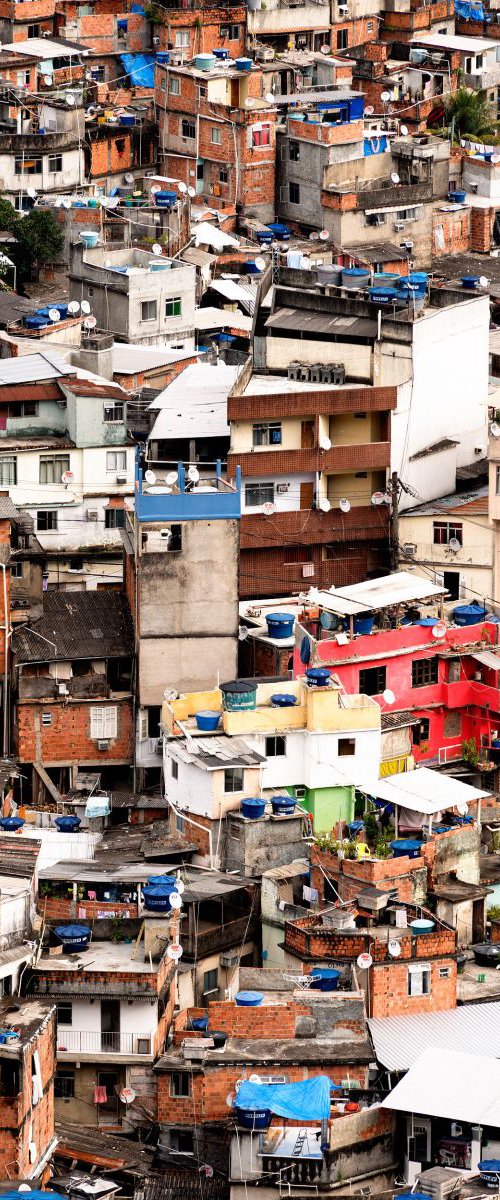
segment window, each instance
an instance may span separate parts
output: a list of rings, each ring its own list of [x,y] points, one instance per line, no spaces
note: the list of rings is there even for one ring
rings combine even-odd
[[[183,815],[176,813],[175,816],[175,828],[178,833],[183,836],[185,832],[185,820]]]
[[[57,1009],[57,1023],[60,1024],[70,1026],[72,1025],[73,1007],[71,1002],[59,1002],[56,1007]]]
[[[157,304],[156,300],[146,300],[141,303],[141,322],[155,320],[157,316]]]
[[[224,772],[224,793],[233,793],[242,791],[244,784],[244,773],[242,768],[236,768],[227,768]]]
[[[169,1132],[169,1140],[170,1150],[178,1154],[194,1154],[194,1136],[192,1132],[188,1130],[171,1130]]]
[[[180,96],[181,92],[181,82],[179,77],[174,76],[170,78],[169,89],[171,95]]]
[[[374,696],[382,693],[386,687],[386,667],[378,667],[361,669],[359,675],[359,691],[361,694]]]
[[[281,445],[282,439],[282,430],[281,423],[278,422],[274,423],[265,422],[253,424],[252,437],[252,442],[253,446]]]
[[[190,1096],[190,1077],[187,1073],[181,1072],[173,1072],[170,1077],[170,1096],[173,1098],[184,1098]]]
[[[286,737],[278,735],[274,736],[275,735],[266,737],[265,746],[265,752],[267,757],[280,757],[286,755]]]
[[[211,134],[211,140],[213,144],[221,145],[222,141],[222,130],[218,127],[212,127]]]
[[[165,317],[168,318],[181,316],[182,310],[182,303],[180,297],[172,297],[165,300]]]
[[[430,730],[430,719],[426,718],[422,718],[413,728],[413,743],[420,746],[423,743],[428,741]]]
[[[251,134],[252,138],[252,147],[265,146],[269,146],[271,143],[271,128],[270,124],[259,124],[252,128]]]
[[[431,970],[429,965],[425,964],[413,964],[408,967],[408,996],[419,996],[431,994]]]
[[[76,573],[82,573],[84,569],[84,561],[83,557],[76,556],[69,559],[69,571]]]
[[[107,740],[117,737],[117,714],[118,710],[116,706],[110,707],[101,706],[103,707],[91,707],[90,714],[90,737],[94,740]]]
[[[37,530],[41,532],[56,531],[58,527],[58,515],[57,510],[41,510],[37,512]]]
[[[41,32],[41,28],[39,23],[33,23],[28,25],[27,30],[27,38],[38,38]]]
[[[300,143],[295,140],[289,140],[289,157],[290,161],[296,162],[300,162]]]
[[[453,539],[457,540],[462,547],[463,541],[463,527],[462,523],[451,522],[447,521],[435,521],[433,524],[433,541],[435,545],[449,545]]]
[[[13,561],[10,565],[10,570],[11,578],[18,578],[18,579],[23,577],[23,563],[19,561],[17,562]]]
[[[496,494],[500,496],[500,465],[497,465],[496,470]]]
[[[23,402],[5,406],[7,410],[6,415],[9,417],[20,418],[34,416],[38,416],[38,402],[34,401],[23,401]],[[62,407],[66,407],[65,401],[60,403]]]
[[[63,167],[62,158],[62,154],[56,154],[48,156],[48,169],[49,173],[57,173],[62,171]]]
[[[175,35],[175,47],[179,49],[189,49],[190,45],[190,29],[177,29]]]
[[[17,72],[17,86],[23,86],[30,87],[30,70],[26,69]]]
[[[341,50],[348,48],[348,29],[341,29],[337,31],[336,40],[336,49]]]
[[[0,996],[12,996],[12,975],[8,975],[0,979]]]
[[[70,470],[70,454],[54,454],[52,455],[41,455],[39,462],[39,484],[59,484],[64,473]]]
[[[227,38],[230,40],[239,40],[240,36],[240,24],[230,24],[228,25],[220,25],[220,37],[224,39]]]
[[[435,657],[414,660],[412,663],[412,686],[417,687],[428,686],[426,685],[437,683],[438,677],[438,660],[436,655]]]
[[[75,1092],[75,1072],[71,1069],[62,1069],[58,1067],[54,1079],[54,1097],[57,1099],[69,1099],[74,1098]]]
[[[47,727],[52,726],[53,714],[49,712],[42,712],[42,727]]]
[[[171,761],[171,775],[174,780],[178,780],[179,774],[179,766],[178,761],[172,758]]]
[[[289,184],[289,202],[293,204],[300,204],[300,187],[298,183],[291,181]]]
[[[229,172],[227,167],[221,167],[219,170],[219,183],[227,184],[229,179]]]
[[[183,138],[194,140],[195,139],[196,131],[195,123],[191,121],[187,118],[183,118],[181,124],[181,134]]]
[[[445,979],[450,977],[450,967],[446,966],[447,967],[440,967],[439,970],[439,978],[441,979]]]
[[[30,157],[25,155],[24,158],[15,156],[14,171],[15,175],[33,175],[42,173],[42,158],[34,156]]]
[[[259,507],[265,504],[274,502],[274,484],[270,483],[256,483],[245,485],[245,504],[249,507]]]
[[[123,422],[124,418],[124,403],[117,403],[113,404],[104,404],[104,416],[103,418],[105,423]]]
[[[10,456],[4,456],[0,457],[0,484],[5,485],[13,485],[17,483],[17,460],[16,456],[12,455]]]
[[[367,21],[366,30],[368,33],[373,31],[373,22],[374,21],[371,20]]]
[[[356,741],[352,738],[339,738],[338,743],[338,756],[351,756],[355,755],[356,749]]]
[[[167,80],[165,75],[162,75],[160,83],[161,90],[165,92],[166,92],[167,88]]]
[[[203,981],[203,995],[213,992],[218,991],[218,968],[214,968],[204,972]]]
[[[116,529],[125,528],[125,510],[122,508],[105,508],[105,529]]]
[[[126,461],[126,451],[108,451],[106,455],[106,471],[109,473],[126,471],[127,462]]]

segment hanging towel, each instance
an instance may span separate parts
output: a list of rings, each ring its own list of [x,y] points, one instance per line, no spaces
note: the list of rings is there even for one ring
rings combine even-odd
[[[304,885],[303,888],[303,899],[310,902],[316,902],[318,899],[318,893],[317,889]]]
[[[407,928],[407,916],[405,910],[397,910],[395,915],[396,919],[395,923],[397,928]]]
[[[82,907],[78,907],[78,918],[83,919],[81,918],[86,918],[86,909]]]
[[[107,1102],[107,1091],[105,1086],[101,1085],[97,1085],[94,1090],[94,1104],[103,1104]]]
[[[89,900],[94,901],[96,900],[96,892],[97,891],[88,889],[87,894]]]

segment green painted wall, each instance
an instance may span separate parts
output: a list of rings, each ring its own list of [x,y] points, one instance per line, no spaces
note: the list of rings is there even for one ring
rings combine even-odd
[[[351,822],[354,818],[355,796],[355,790],[353,786],[334,786],[329,788],[307,789],[305,796],[299,803],[310,813],[313,819],[315,834],[328,833],[334,830],[337,822]],[[290,793],[294,795],[294,788],[289,788]]]

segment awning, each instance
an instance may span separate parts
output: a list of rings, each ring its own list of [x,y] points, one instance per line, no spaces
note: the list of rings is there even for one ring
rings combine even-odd
[[[492,650],[487,650],[472,654],[472,658],[481,664],[494,671],[499,672],[500,670],[500,655],[495,654]]]
[[[455,778],[425,767],[421,767],[377,782],[371,792],[374,797],[396,806],[428,816],[459,805],[465,805],[488,796],[489,793],[463,783]]]
[[[467,1121],[472,1124],[500,1127],[500,1061],[488,1057],[432,1047],[428,1047],[409,1070],[403,1079],[382,1103],[381,1107],[395,1111],[432,1116],[449,1120]]]
[[[496,1059],[500,1059],[500,1002],[464,1004],[457,1008],[440,1012],[417,1013],[409,1015],[369,1019],[368,1023],[378,1062],[389,1070],[406,1071],[419,1059],[423,1047],[455,1051],[460,1051],[462,1046],[467,1046],[469,1052],[487,1056]]]

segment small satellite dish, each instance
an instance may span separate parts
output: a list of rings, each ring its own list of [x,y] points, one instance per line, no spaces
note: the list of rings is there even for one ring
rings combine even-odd
[[[96,316],[90,315],[85,318],[83,324],[84,328],[90,331],[96,327],[97,323]]]
[[[66,210],[70,210],[72,206],[71,201],[69,197],[64,197],[63,200],[62,204],[63,206]]]
[[[368,969],[372,966],[373,960],[371,954],[367,953],[361,953],[357,959],[357,966],[362,970]]]
[[[255,260],[255,264],[256,268],[260,271],[264,270],[266,266],[266,262],[264,258],[260,256],[258,256]],[[500,433],[500,428],[499,431]]]
[[[384,104],[390,101],[391,97],[390,93],[386,91],[385,91],[381,93],[381,99]]]
[[[32,199],[36,199],[37,195],[37,190],[33,187],[31,186],[27,188],[27,193],[28,197]]]
[[[370,105],[365,107],[364,112],[366,116],[370,116],[374,114],[374,110],[375,111],[373,106]]]
[[[154,485],[156,482],[156,475],[154,471],[148,469],[145,473],[145,479],[148,484]]]
[[[79,302],[75,300],[76,301],[71,301],[68,305],[68,312],[73,316],[78,314],[80,310],[80,306]]]
[[[270,92],[266,94],[265,98],[268,103],[271,104],[275,102],[275,98],[273,94],[273,93]]]
[[[371,497],[371,501],[372,505],[377,506],[383,504],[385,497],[385,493],[379,491],[375,491]]]
[[[127,172],[124,177],[126,183],[131,184],[135,182],[134,176],[132,172]]]
[[[350,511],[351,507],[350,501],[346,498],[341,498],[339,505],[340,508],[343,513],[347,513]]]
[[[253,1073],[249,1078],[249,1082],[252,1083],[260,1084],[261,1083],[261,1079],[260,1075]]]
[[[385,689],[382,694],[382,698],[386,704],[391,705],[395,703],[396,698],[394,692],[390,689]]]
[[[50,308],[48,314],[51,321],[55,323],[59,322],[61,318],[61,315],[58,309],[54,308]]]
[[[319,502],[319,507],[322,512],[327,513],[331,510],[331,505],[330,501],[326,498],[322,498]]]
[[[401,125],[400,128],[400,134],[405,137],[408,136],[408,129],[406,125]]]
[[[495,422],[493,422],[490,427],[490,435],[496,438],[500,437],[500,425]]]
[[[461,543],[455,536],[449,539],[448,545],[451,550],[455,553],[459,551],[461,547]]]
[[[329,239],[330,235],[328,229],[324,229],[319,232],[319,240],[323,241],[327,241]]]
[[[200,473],[196,466],[192,465],[188,468],[187,475],[189,480],[194,483],[198,482],[200,478]]]
[[[152,252],[156,257],[161,256],[163,252],[162,250],[162,246],[158,243],[154,243],[152,247]]]
[[[456,805],[458,814],[461,816],[466,816],[468,813],[468,806],[467,802],[462,802]]]
[[[187,190],[187,193],[190,199],[194,198],[196,195],[196,190],[193,186],[189,186]]]
[[[331,449],[332,445],[331,439],[327,436],[320,437],[319,445],[321,450],[328,451]]]
[[[317,231],[312,231],[309,235],[309,240],[312,241],[318,241],[319,239],[319,232]]]
[[[266,502],[262,507],[263,514],[267,516],[273,515],[276,511],[276,505],[272,502]]]
[[[75,105],[75,97],[73,94],[68,92],[65,97],[65,101],[67,105],[71,107]]]
[[[185,884],[179,878],[178,880],[177,878],[175,887],[177,892],[181,895],[184,893],[185,889]]]
[[[62,474],[61,478],[61,482],[66,486],[70,484],[74,481],[74,473],[70,471],[67,471]]]
[[[130,1088],[123,1088],[119,1094],[119,1098],[122,1102],[126,1104],[132,1104],[136,1097],[136,1093],[134,1089]]]
[[[485,276],[481,276],[479,279],[479,283],[481,287],[485,288],[489,285],[489,281]]]
[[[323,629],[327,630],[331,630],[333,628],[336,621],[336,617],[331,613],[327,611],[323,611],[320,616],[320,623]]]
[[[53,79],[52,75],[48,74],[43,76],[43,80],[44,84],[48,87],[52,86]]]
[[[175,910],[181,910],[183,902],[181,895],[176,891],[172,891],[169,896],[170,906]]]
[[[166,481],[167,485],[171,486],[175,485],[178,481],[178,475],[177,471],[172,471],[167,474]]]
[[[388,951],[391,957],[398,958],[401,954],[401,946],[399,942],[395,939],[390,939],[388,943]]]
[[[320,52],[324,55],[329,55],[330,53],[330,47],[328,44],[324,43],[320,48]]]
[[[395,172],[392,172],[390,177],[393,184],[396,185],[400,183],[400,177],[398,173],[394,171]]]
[[[153,196],[160,192],[162,190],[160,185],[153,185],[150,190],[151,194]],[[179,190],[181,185],[179,183]]]
[[[178,698],[178,693],[176,689],[168,688],[164,690],[163,697],[165,701],[170,702]]]
[[[184,181],[180,181],[178,184],[178,190],[181,194],[185,194],[186,193],[188,189],[187,185]],[[157,190],[156,188],[155,191]]]
[[[239,626],[238,633],[238,641],[244,641],[248,638],[249,632],[248,627],[244,626]]]
[[[81,303],[81,310],[83,314],[90,314],[91,310],[91,306],[89,302],[87,300],[83,300]]]
[[[167,948],[167,956],[174,961],[178,961],[182,956],[183,952],[183,948],[180,944],[176,943],[171,943]]]
[[[444,622],[438,622],[431,628],[432,636],[437,640],[438,640],[446,636],[447,628]]]

